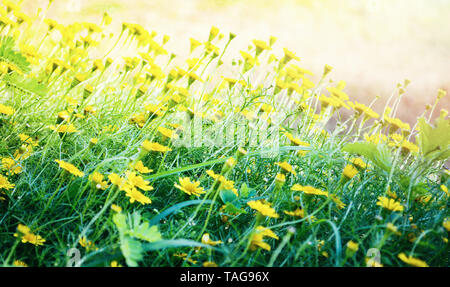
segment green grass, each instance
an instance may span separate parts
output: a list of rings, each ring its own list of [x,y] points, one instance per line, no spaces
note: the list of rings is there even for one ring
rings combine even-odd
[[[136,75],[150,75],[141,59],[128,70],[119,59],[102,71],[91,71],[95,53],[104,49],[100,31],[89,34],[100,42],[100,49],[87,42],[77,50],[66,43],[52,40],[53,31],[31,39],[42,56],[36,64],[29,64],[33,74],[26,75],[47,90],[41,97],[28,82],[17,82],[13,86],[4,75],[18,73],[7,69],[1,76],[1,104],[15,108],[14,114],[0,113],[0,157],[15,159],[22,172],[15,174],[3,164],[1,175],[15,186],[0,188],[4,198],[0,203],[0,264],[7,266],[19,259],[30,266],[65,266],[73,260],[73,247],[78,249],[81,260],[74,263],[83,266],[110,266],[112,261],[131,266],[201,266],[208,261],[221,266],[365,266],[375,247],[384,266],[407,266],[398,256],[402,253],[423,260],[430,266],[448,266],[448,226],[444,222],[448,215],[448,194],[443,191],[449,184],[448,172],[443,168],[446,157],[429,150],[435,147],[444,154],[448,153],[448,137],[428,131],[422,125],[419,133],[415,128],[400,128],[401,144],[395,142],[393,124],[388,122],[399,108],[401,94],[393,99],[392,112],[387,109],[378,121],[366,120],[356,110],[350,118],[342,118],[339,104],[326,105],[320,97],[330,85],[325,73],[318,84],[309,87],[304,75],[298,90],[290,94],[287,88],[274,89],[278,78],[284,77],[283,57],[268,66],[271,72],[257,83],[258,69],[248,60],[236,65],[235,76],[249,84],[239,83],[231,87],[222,87],[207,76],[217,76],[219,55],[226,52],[227,39],[213,42],[223,48],[218,55],[197,51],[204,64],[198,69],[192,68],[187,72],[197,72],[204,82],[195,80],[191,85],[183,74],[172,82],[166,75],[160,79],[147,77],[144,81],[149,88],[141,97],[135,95],[142,83]],[[179,135],[186,136],[190,123],[185,122],[186,108],[207,113],[201,126],[222,135],[231,129],[231,137],[217,145],[201,144],[195,140],[192,147],[178,146],[175,140],[166,138],[156,128],[176,123],[183,125]],[[106,178],[113,173],[125,177],[131,165],[139,160],[153,172],[141,175],[154,189],[140,192],[152,200],[150,204],[131,202],[125,191]],[[150,51],[158,66],[168,73],[171,67],[168,55],[157,55],[153,46],[144,41],[143,47],[138,47],[130,27],[113,40],[118,45],[106,47],[118,50],[133,49],[134,53]],[[268,116],[274,128],[267,131],[280,138],[273,155],[267,156],[273,142],[255,139],[253,127],[265,122]],[[199,196],[189,195],[175,186],[183,176],[199,182],[205,193]],[[32,233],[46,239],[43,245],[30,244],[15,236],[19,223],[28,226]],[[360,169],[352,178],[346,178],[342,171],[358,153],[368,166]],[[279,216],[272,218],[250,208],[248,201],[268,202]],[[269,228],[278,238],[265,237],[266,249],[253,245],[258,226]],[[394,196],[403,210],[392,211],[377,204],[379,197]],[[167,152],[143,152],[143,140],[155,141],[172,149]],[[209,169],[233,182],[237,195],[229,188],[219,187],[218,181],[206,174]],[[328,192],[328,196],[314,195],[292,190],[294,184],[313,187]],[[79,177],[60,168],[54,160],[62,160],[72,164],[85,174]],[[29,155],[17,156],[31,146],[19,138],[20,133],[39,138]],[[77,128],[76,133],[58,133],[48,127],[70,122]],[[94,172],[102,173],[109,185],[103,191],[90,178]],[[53,71],[46,69],[55,58],[71,65],[70,69]],[[237,122],[247,129],[246,140],[240,141],[230,125]],[[365,135],[387,135],[387,142],[369,145]],[[245,111],[255,112],[258,116],[251,120],[236,121],[236,116]],[[34,28],[21,25],[14,28],[7,26],[2,33],[11,36],[15,32]],[[145,111],[145,104],[159,105],[162,113],[157,116]],[[76,117],[88,104],[96,108],[96,114],[84,113],[84,117]],[[28,39],[28,33],[15,36],[15,48]],[[76,86],[70,84],[80,72],[88,78]],[[417,134],[417,151],[400,145],[414,140]],[[295,172],[288,172],[279,167],[279,162],[288,162]],[[299,209],[303,210],[303,217],[294,217],[285,213]],[[80,238],[87,238],[95,247],[81,247]],[[58,112],[66,110],[71,120],[58,119]],[[180,104],[175,95],[184,93],[179,87],[189,90]],[[287,138],[286,131],[305,143],[297,144]],[[257,55],[260,62],[265,63],[270,54],[265,52]],[[206,232],[212,241],[222,241],[216,245],[201,240]],[[77,99],[79,105],[70,107],[67,96]],[[346,244],[351,241],[359,245],[353,253]],[[5,56],[9,65],[18,60],[10,54]],[[446,130],[446,125],[437,123],[433,131]],[[352,142],[361,142],[364,148],[349,148]],[[129,121],[142,112],[144,120]],[[236,165],[227,166],[229,157],[236,159]],[[121,213],[110,208],[112,204],[121,206]],[[87,84],[93,85],[93,93],[86,93]],[[71,62],[74,56],[86,52],[85,56]],[[327,131],[330,119],[338,123]],[[388,224],[397,226],[397,233],[388,229]],[[275,179],[281,174],[285,175],[285,183]],[[281,117],[280,126],[276,125],[275,116]],[[213,120],[218,113],[222,113],[221,120]],[[98,144],[89,143],[92,138],[98,138]],[[345,206],[337,206],[336,196]],[[239,148],[245,148],[246,154],[239,153]],[[72,32],[60,27],[63,34]],[[267,111],[268,105],[278,112]],[[448,122],[445,114],[440,123]],[[204,131],[201,136],[210,139]]]

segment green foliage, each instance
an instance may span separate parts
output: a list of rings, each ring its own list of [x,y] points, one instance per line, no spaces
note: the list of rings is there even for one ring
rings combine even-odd
[[[232,190],[224,189],[220,191],[220,196],[224,204],[228,203],[232,203],[238,199],[238,198],[235,193]]]
[[[365,142],[358,142],[354,143],[346,144],[342,149],[342,151],[363,156],[370,160],[377,166],[387,172],[391,171],[392,161],[392,155],[390,149],[385,145],[381,144],[377,144]]]
[[[30,70],[30,65],[27,60],[25,56],[24,56],[19,52],[15,50],[15,43],[14,39],[10,36],[3,36],[0,40],[0,62],[5,62],[9,64],[13,65],[20,69],[22,73],[28,73]]]
[[[418,138],[418,143],[422,154],[425,158],[430,159],[434,161],[439,160],[446,160],[450,155],[450,119],[446,119],[446,113],[441,113],[440,117],[435,121],[434,127],[428,124],[423,117],[418,120],[420,130]]]
[[[124,257],[128,266],[133,267],[134,267],[138,266],[138,262],[142,260],[143,258],[143,250],[141,242],[133,238],[128,236],[125,236],[121,238],[120,245],[121,250]]]
[[[18,74],[14,73],[5,75],[2,79],[8,86],[21,92],[25,94],[32,94],[36,95],[40,97],[44,97],[47,93],[47,88],[45,84],[40,83],[34,78],[25,77]]]
[[[150,242],[158,241],[162,239],[161,235],[156,225],[150,226],[149,222],[143,220],[141,215],[139,212],[135,212],[131,215],[129,215],[127,221],[127,216],[122,213],[117,213],[113,216],[113,220],[119,232],[120,238],[120,248],[128,266],[137,266],[138,262],[142,260],[144,250],[141,243],[138,239]]]

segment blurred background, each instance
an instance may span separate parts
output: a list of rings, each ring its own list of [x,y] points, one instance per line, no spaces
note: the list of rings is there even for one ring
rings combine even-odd
[[[445,0],[245,0],[61,0],[54,0],[46,16],[66,24],[76,21],[90,21],[99,24],[105,11],[113,18],[113,24],[120,31],[122,21],[141,24],[150,31],[155,30],[161,35],[166,34],[172,38],[167,45],[170,50],[180,55],[187,54],[189,47],[189,37],[205,40],[212,25],[218,26],[225,35],[232,31],[238,35],[228,49],[227,57],[236,56],[240,49],[245,49],[252,39],[267,40],[272,35],[278,38],[275,45],[277,54],[282,56],[282,48],[286,47],[295,52],[301,59],[301,66],[314,72],[318,80],[326,63],[334,67],[330,77],[336,81],[343,80],[347,82],[346,92],[353,99],[368,105],[376,95],[381,98],[373,107],[380,113],[388,97],[395,91],[397,83],[402,83],[406,78],[411,81],[397,116],[411,123],[423,112],[426,104],[433,104],[439,88],[450,91],[450,1]],[[46,7],[49,0],[23,0],[22,8],[33,14],[38,7]],[[450,108],[450,94],[440,101],[439,108]]]

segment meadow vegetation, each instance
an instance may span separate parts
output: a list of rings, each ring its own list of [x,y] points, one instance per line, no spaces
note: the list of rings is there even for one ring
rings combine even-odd
[[[225,74],[219,73],[230,43],[237,36],[213,26],[208,35],[185,44],[190,56],[180,64],[173,64],[177,55],[165,48],[166,42],[178,40],[132,23],[123,23],[119,31],[110,31],[111,17],[105,12],[96,23],[80,22],[64,25],[45,17],[46,7],[35,15],[26,15],[16,2],[4,0],[0,8],[0,138],[0,265],[9,266],[155,266],[448,266],[450,219],[448,211],[449,172],[444,165],[450,154],[450,121],[447,110],[434,110],[446,91],[436,90],[436,100],[425,107],[416,124],[412,126],[396,117],[409,80],[401,82],[383,110],[376,111],[370,106],[351,100],[345,91],[346,82],[328,80],[333,68],[325,64],[319,82],[312,81],[313,72],[304,67],[294,51],[284,47],[282,54],[274,53],[277,37],[271,36],[265,40],[255,39],[228,64],[233,68]],[[133,51],[134,56],[110,57],[112,52]],[[430,121],[434,112],[439,114],[436,120]],[[344,110],[352,116],[342,117]]]

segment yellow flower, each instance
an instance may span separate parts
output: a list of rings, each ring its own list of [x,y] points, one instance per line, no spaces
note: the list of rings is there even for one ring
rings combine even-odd
[[[304,216],[304,210],[299,208],[295,209],[297,210],[291,211],[284,211],[285,214],[295,217],[298,217],[303,218]]]
[[[150,204],[152,202],[151,199],[146,196],[138,190],[137,189],[137,188],[132,186],[126,185],[124,188],[127,197],[130,197],[130,203],[134,203],[135,201],[139,202],[144,205],[146,204]]]
[[[223,242],[219,240],[218,241],[214,241],[210,239],[210,235],[207,233],[205,233],[202,237],[201,241],[204,245],[205,244],[213,246],[220,244],[224,243]]]
[[[19,224],[17,228],[18,233],[14,233],[15,238],[16,237],[20,237],[22,243],[30,243],[37,246],[42,245],[46,240],[41,237],[40,235],[36,235],[30,232],[30,228],[24,225],[20,224]]]
[[[284,135],[288,138],[291,143],[292,144],[296,146],[310,146],[310,144],[306,142],[304,142],[299,139],[294,137],[291,133],[287,132],[285,132]]]
[[[3,169],[7,170],[8,174],[11,175],[18,174],[22,172],[22,168],[14,159],[5,157],[1,159],[2,167]]]
[[[203,263],[203,267],[218,267],[218,265],[214,262],[210,261],[206,261]]]
[[[139,172],[139,173],[144,174],[149,173],[154,171],[152,169],[148,169],[148,168],[144,166],[143,162],[140,160],[133,166],[131,167]]]
[[[67,171],[72,174],[79,177],[83,177],[84,175],[84,173],[78,169],[78,168],[71,164],[63,161],[61,160],[55,160],[59,165],[59,166]]]
[[[125,182],[125,180],[118,175],[114,173],[110,173],[112,174],[108,175],[108,179],[110,180],[112,184],[118,186],[120,189],[122,186]]]
[[[450,232],[450,217],[446,217],[448,218],[445,218],[442,224],[445,229],[448,231],[446,232]]]
[[[165,152],[173,150],[169,148],[158,143],[147,141],[149,140],[145,140],[142,144],[142,148],[146,151],[148,152],[150,151]]]
[[[397,199],[398,197],[396,193],[394,192],[396,191],[391,191],[390,186],[389,186],[387,191],[386,194],[390,197],[394,199]]]
[[[386,197],[378,197],[378,201],[379,200],[376,204],[383,207],[384,208],[393,211],[400,211],[400,212],[404,210],[404,207],[398,202],[397,202],[393,199],[392,198],[390,199]]]
[[[343,176],[349,179],[353,178],[358,172],[358,170],[352,165],[346,165],[343,171]]]
[[[126,170],[126,175],[127,179],[126,184],[127,185],[134,187],[137,187],[145,191],[148,191],[153,190],[153,187],[149,185],[149,182],[144,180],[141,176],[137,175],[136,174],[135,172],[127,171]]]
[[[336,204],[339,209],[343,209],[346,205],[347,204],[343,203],[339,197],[333,194],[330,194],[330,197],[332,201]]]
[[[13,263],[14,266],[21,267],[28,267],[28,265],[24,262],[19,260],[15,260]]]
[[[197,47],[201,45],[201,42],[193,38],[188,39],[190,40],[190,52],[192,53]]]
[[[300,61],[300,58],[286,48],[283,48],[284,54],[284,56],[282,60],[283,63],[286,63],[292,60]]]
[[[73,124],[65,125],[67,124],[62,124],[57,126],[51,125],[49,128],[54,131],[61,133],[73,133],[78,132],[78,131]]]
[[[219,33],[219,29],[217,27],[213,26],[212,26],[210,31],[208,40],[209,42],[213,40]]]
[[[251,238],[251,247],[250,245],[251,250],[256,250],[257,246],[258,247],[262,248],[268,251],[272,250],[271,249],[270,245],[263,241],[265,236],[273,238],[278,240],[279,238],[278,237],[274,232],[267,228],[262,226],[257,226]]]
[[[90,141],[90,143],[94,145],[98,143],[98,138],[91,138]]]
[[[96,108],[90,105],[89,105],[87,106],[83,109],[83,111],[86,115],[87,114],[95,115],[97,112]]]
[[[106,181],[104,181],[104,175],[96,171],[90,175],[89,179],[96,184],[96,188],[99,189],[105,190],[108,186]]]
[[[86,240],[88,239],[84,236],[80,238],[79,243],[82,247],[84,247],[87,251],[95,249],[95,245],[92,241],[88,240]]]
[[[398,236],[402,235],[401,234],[398,230],[398,229],[395,225],[390,222],[386,225],[387,230]]]
[[[352,251],[355,252],[359,249],[359,245],[356,243],[352,241],[349,241],[347,244],[347,248]]]
[[[324,68],[323,77],[324,77],[330,73],[332,71],[333,67],[327,64],[326,64]]]
[[[13,157],[16,161],[23,160],[24,160],[30,156],[33,150],[33,146],[32,145],[22,144],[21,147],[16,150],[13,156]]]
[[[112,210],[118,213],[120,213],[122,210],[123,209],[119,206],[115,204],[112,204],[111,207]]]
[[[364,137],[367,142],[370,142],[376,144],[381,143],[379,142],[383,143],[387,141],[387,139],[386,135],[378,134],[380,135],[372,135],[364,134]]]
[[[391,130],[390,128],[391,133],[392,133],[399,129],[407,131],[411,130],[410,129],[410,127],[408,123],[405,123],[400,120],[401,119],[396,118],[392,118],[386,115],[384,115],[384,120],[386,123],[391,125]]]
[[[379,114],[374,111],[369,107],[368,107],[363,104],[359,103],[356,101],[353,103],[349,101],[348,103],[352,109],[353,108],[357,113],[362,114],[366,115],[365,116],[365,119],[371,118],[375,119],[379,118]]]
[[[232,157],[231,157],[227,159],[225,163],[227,166],[231,168],[234,167],[235,163],[236,165],[236,160]]]
[[[262,51],[266,50],[270,50],[272,49],[265,41],[253,39],[252,42],[255,45],[256,49],[256,55],[259,55]]]
[[[359,169],[366,169],[367,165],[361,158],[353,158],[352,160],[351,158],[351,163],[356,167]]]
[[[183,178],[179,178],[179,181],[180,185],[176,184],[174,185],[175,187],[189,195],[193,195],[198,196],[205,193],[204,188],[200,187],[200,183],[199,181],[191,182],[189,177],[185,177]]]
[[[118,263],[118,262],[114,260],[115,261],[111,261],[110,266],[113,267],[124,267]]]
[[[37,138],[34,140],[29,136],[25,134],[21,133],[23,134],[19,134],[19,136],[20,140],[27,144],[28,144],[35,147],[36,146],[38,146],[38,142]]]
[[[219,174],[215,174],[214,171],[210,170],[207,170],[206,173],[218,182],[220,183],[219,188],[220,189],[232,190],[235,194],[237,196],[239,196],[236,188],[234,188],[234,181],[228,180],[223,176]]]
[[[291,173],[295,175],[296,175],[296,173],[292,166],[289,163],[285,162],[277,162],[279,163],[275,163],[282,169],[282,172],[287,173]]]
[[[426,262],[419,259],[411,256],[407,256],[403,253],[399,253],[401,254],[398,254],[398,258],[409,265],[416,267],[429,267]]]
[[[449,192],[448,187],[447,189],[446,185],[441,185],[440,187],[442,191],[446,193],[448,197],[450,195]]]
[[[383,267],[383,264],[380,263],[375,260],[374,260],[370,258],[366,257],[365,259],[366,265],[366,267]]]
[[[336,109],[343,107],[347,109],[348,109],[348,107],[345,103],[344,101],[337,97],[327,97],[323,95],[322,94],[319,98],[320,103],[321,101],[321,106],[324,108],[328,108],[326,107],[331,106],[335,108]]]
[[[141,129],[144,126],[147,120],[145,113],[136,113],[131,116],[130,121],[131,124],[137,124]]]
[[[253,209],[258,211],[262,215],[274,218],[278,218],[279,216],[273,208],[268,204],[264,203],[260,200],[256,201],[251,201],[247,202],[247,206],[248,205]]]
[[[187,257],[188,255],[185,253],[177,253],[173,254],[173,256],[181,258],[187,261],[192,263],[193,264],[197,264],[197,261]]]
[[[9,106],[6,106],[2,104],[0,104],[0,114],[9,115],[10,115],[14,114],[15,110],[15,109]]]
[[[286,180],[286,176],[285,175],[281,173],[277,173],[276,177],[275,178],[276,183],[280,184],[284,184]]]
[[[148,105],[145,105],[145,110],[149,112],[151,114],[149,115],[162,116],[163,114],[162,110],[164,110],[164,107],[162,106],[150,104],[146,104]]]
[[[158,127],[157,131],[158,130],[164,137],[171,139],[173,138],[176,139],[178,138],[178,136],[173,130],[162,127]]]
[[[319,189],[315,188],[311,186],[303,186],[298,184],[294,184],[291,188],[291,190],[296,191],[301,191],[305,194],[310,195],[323,195],[327,197],[328,197],[328,192],[323,191]]]

